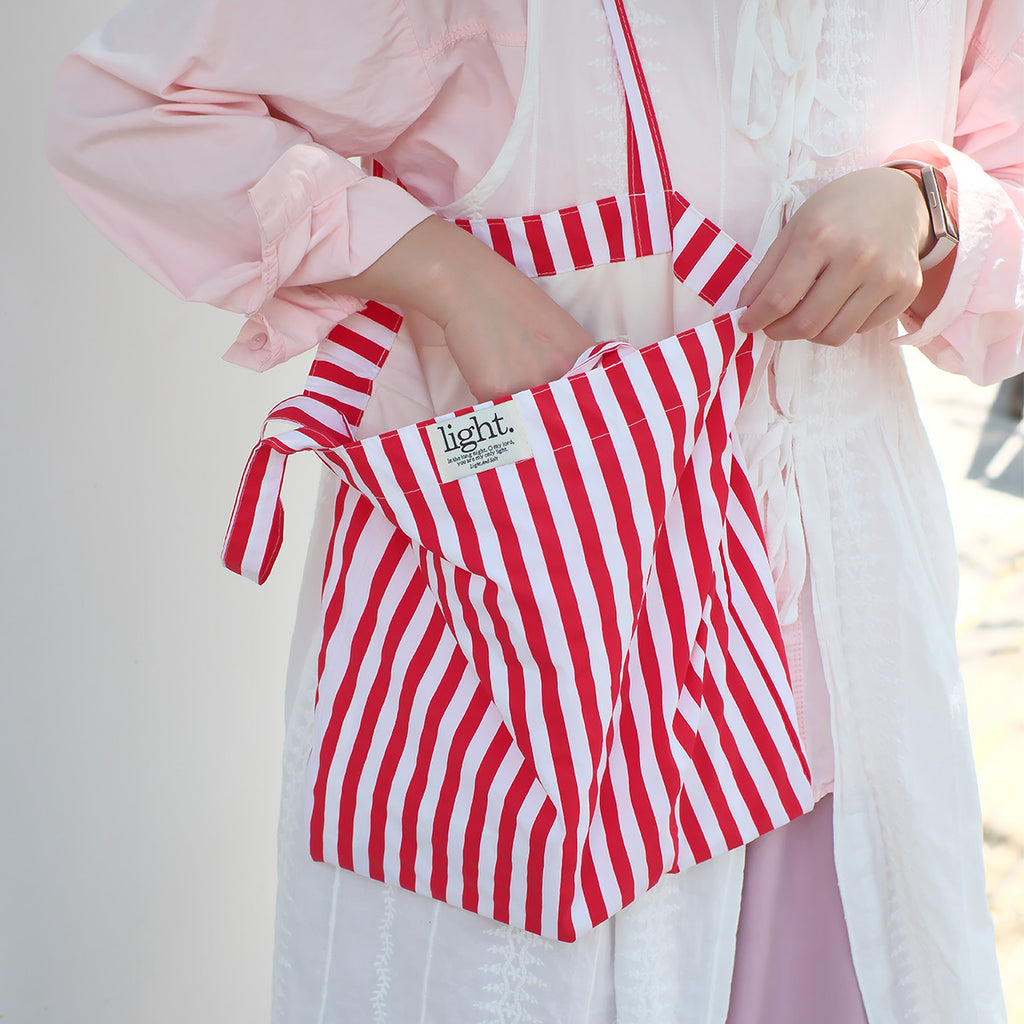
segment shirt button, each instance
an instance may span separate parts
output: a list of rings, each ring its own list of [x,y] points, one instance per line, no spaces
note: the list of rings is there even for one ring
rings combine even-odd
[[[257,351],[265,347],[268,341],[268,337],[266,333],[261,332],[252,336],[248,341],[248,346],[250,350]]]

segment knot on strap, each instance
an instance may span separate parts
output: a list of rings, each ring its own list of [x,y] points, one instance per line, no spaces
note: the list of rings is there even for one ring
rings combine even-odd
[[[253,449],[243,473],[222,552],[222,561],[226,568],[261,585],[267,579],[278,555],[283,538],[284,514],[280,496],[287,456],[275,446],[275,438],[259,441]]]
[[[268,578],[280,549],[283,537],[284,512],[280,497],[287,458],[298,451],[326,451],[343,445],[350,438],[324,421],[337,422],[337,412],[324,402],[309,395],[302,395],[279,404],[269,415],[264,426],[264,435],[270,422],[291,425],[292,429],[271,437],[263,436],[252,451],[241,480],[222,552],[222,562],[227,568],[260,584]]]

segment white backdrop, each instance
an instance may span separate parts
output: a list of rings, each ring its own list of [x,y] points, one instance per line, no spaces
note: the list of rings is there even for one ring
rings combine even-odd
[[[302,365],[260,376],[223,364],[219,358],[239,326],[238,317],[180,303],[143,275],[90,227],[53,183],[42,154],[49,81],[61,56],[119,6],[118,0],[61,0],[6,10],[0,69],[6,98],[2,170],[3,232],[0,241],[2,476],[0,539],[0,1016],[5,1024],[229,1024],[268,1021],[282,700],[287,646],[315,479],[313,467],[290,471],[288,536],[275,576],[261,589],[219,566],[219,550],[236,483],[263,416],[275,401],[301,387]]]

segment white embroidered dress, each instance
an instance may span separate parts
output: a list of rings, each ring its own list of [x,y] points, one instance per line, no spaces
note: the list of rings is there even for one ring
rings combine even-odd
[[[917,418],[900,353],[882,329],[835,350],[791,342],[779,352],[771,382],[745,411],[743,443],[761,480],[785,618],[792,622],[803,590],[803,636],[820,641],[831,698],[836,761],[836,859],[860,983],[872,1021],[998,1021],[1001,1011],[980,859],[979,817],[953,642],[955,556],[939,479]],[[726,1016],[742,875],[742,850],[664,881],[634,905],[573,945],[555,943],[308,861],[300,784],[309,735],[317,637],[313,631],[321,557],[335,486],[326,480],[295,647],[281,833],[281,882],[275,1012],[277,1021],[635,1022],[722,1022]],[[885,159],[908,133],[949,137],[946,87],[910,89],[906,66],[868,59],[881,34],[924,31],[910,11],[859,4],[811,4],[698,5],[683,20],[646,2],[629,6],[675,176],[700,208],[749,243],[768,244],[789,211],[818,183]],[[555,208],[620,192],[625,186],[624,108],[603,13],[598,6],[536,2],[530,3],[526,66],[519,104],[507,142],[480,184],[441,214],[450,217],[498,216]],[[709,306],[674,282],[665,257],[581,271],[542,284],[598,338],[654,339],[710,316]],[[422,324],[399,343],[382,372],[361,430],[368,435],[470,402],[439,339]],[[831,755],[818,735],[810,737],[818,791],[832,789]],[[954,35],[951,11],[928,25],[935,38]],[[829,713],[810,679],[811,717]],[[932,899],[940,885],[952,898]]]

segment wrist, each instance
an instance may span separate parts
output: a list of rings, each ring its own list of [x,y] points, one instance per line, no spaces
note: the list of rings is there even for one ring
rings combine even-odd
[[[922,270],[928,270],[945,261],[955,249],[959,241],[957,226],[947,201],[948,183],[942,171],[928,164],[914,160],[894,160],[882,166],[897,170],[915,182],[925,212],[927,232],[922,239],[923,245],[918,249]]]

